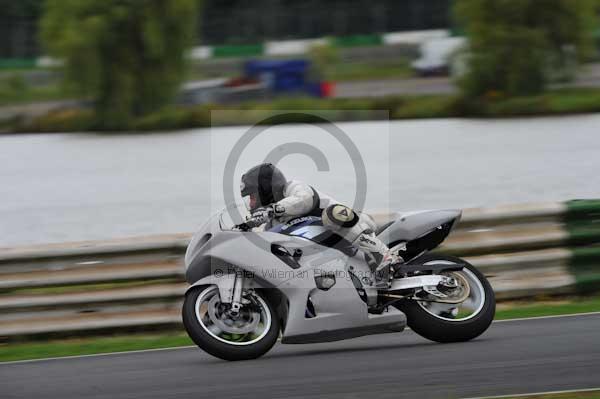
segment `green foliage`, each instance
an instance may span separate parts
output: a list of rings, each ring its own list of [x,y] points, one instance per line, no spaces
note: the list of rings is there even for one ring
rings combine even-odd
[[[317,72],[322,75],[325,75],[331,67],[339,62],[340,58],[339,52],[337,48],[330,44],[319,44],[311,46],[308,52],[308,56]]]
[[[14,73],[7,76],[0,77],[0,106],[7,105],[13,105],[23,103],[28,103],[40,101],[49,101],[63,99],[68,94],[61,91],[57,85],[49,85],[37,86],[29,84],[21,73]]]
[[[3,82],[7,90],[15,93],[19,93],[23,92],[27,90],[27,83],[21,74],[13,74],[4,80]]]
[[[97,118],[96,123],[98,128],[108,129],[126,126],[136,117],[155,111],[169,102],[176,93],[184,75],[186,65],[185,51],[195,38],[197,0],[174,0],[170,1],[154,0],[46,0],[45,11],[41,24],[41,37],[50,55],[65,61],[66,84],[79,93],[94,100]]]
[[[407,58],[400,57],[393,59],[374,60],[364,61],[340,62],[336,64],[329,65],[326,72],[323,76],[326,80],[335,82],[340,81],[354,81],[380,79],[403,78],[407,78],[413,76],[413,71]]]
[[[197,127],[210,127],[211,123],[209,106],[200,106],[198,107],[181,108],[171,107],[164,108],[155,113],[136,119],[134,123],[134,129],[140,131],[163,130],[173,130]]]
[[[166,107],[147,115],[135,118],[126,125],[113,130],[135,130],[140,131],[171,130],[220,126],[252,124],[278,110],[305,110],[318,113],[323,110],[329,119],[338,121],[374,120],[382,117],[381,111],[388,111],[389,119],[467,117],[506,117],[600,112],[600,89],[566,89],[553,91],[541,95],[507,98],[481,99],[470,99],[463,96],[439,95],[407,96],[393,96],[377,98],[333,99],[297,98],[284,98],[269,102],[237,104],[230,107],[218,106],[220,110],[242,110],[236,118],[219,118],[210,112],[215,109],[215,105],[203,105],[191,107]],[[93,112],[85,109],[65,109],[29,120],[6,122],[6,127],[13,131],[28,132],[76,132],[97,129]],[[297,114],[288,116],[287,123],[306,123],[306,117]]]
[[[459,23],[465,30],[469,38],[468,70],[460,83],[465,95],[469,97],[530,95],[542,92],[552,75],[568,76],[562,70],[569,67],[573,58],[582,58],[588,55],[592,48],[592,33],[596,25],[595,0],[457,0],[454,11]]]
[[[33,119],[18,126],[15,130],[22,132],[81,132],[90,130],[94,125],[94,115],[90,110],[68,109],[60,109],[62,110],[53,111],[49,113]]]
[[[341,57],[339,48],[334,45],[329,43],[312,45],[308,52],[308,57],[311,61],[315,72],[318,74],[319,78],[331,81],[348,81],[393,78],[403,78],[412,76],[413,72],[408,59],[402,56],[392,59],[373,59],[366,61],[360,61],[354,60],[347,62]]]

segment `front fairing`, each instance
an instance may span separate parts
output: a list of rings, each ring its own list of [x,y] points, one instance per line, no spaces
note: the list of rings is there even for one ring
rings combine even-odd
[[[247,212],[245,206],[238,204],[230,204],[209,218],[196,232],[188,245],[185,256],[185,264],[187,269],[198,252],[209,239],[216,234],[223,231],[232,231],[236,225],[244,221],[247,215]]]
[[[221,230],[220,225],[220,215],[218,214],[213,216],[199,228],[193,236],[189,244],[188,244],[185,256],[185,265],[187,269],[191,263],[194,257],[201,248],[208,240],[212,235]]]

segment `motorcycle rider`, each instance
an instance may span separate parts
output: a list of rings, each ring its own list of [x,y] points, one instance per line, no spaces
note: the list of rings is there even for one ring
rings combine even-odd
[[[292,180],[287,180],[282,172],[275,166],[269,163],[263,163],[248,170],[241,178],[241,194],[251,215],[247,223],[249,227],[257,227],[266,223],[268,229],[275,224],[284,223],[292,219],[304,216],[321,216],[324,225],[335,231],[367,254],[370,266],[376,277],[376,283],[385,283],[389,266],[404,262],[399,254],[389,249],[375,234],[376,225],[370,216],[356,212],[303,182]]]

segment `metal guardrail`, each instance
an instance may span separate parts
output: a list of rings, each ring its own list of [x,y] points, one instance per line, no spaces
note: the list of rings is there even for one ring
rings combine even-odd
[[[0,250],[0,340],[19,339],[37,336],[109,332],[121,329],[146,329],[171,327],[180,325],[180,306],[186,286],[183,279],[183,257],[190,234],[171,235],[96,242],[75,243]],[[489,278],[499,300],[527,298],[543,295],[574,294],[600,290],[600,201],[587,200],[562,203],[544,203],[466,210],[460,225],[439,250],[464,257],[481,269]]]

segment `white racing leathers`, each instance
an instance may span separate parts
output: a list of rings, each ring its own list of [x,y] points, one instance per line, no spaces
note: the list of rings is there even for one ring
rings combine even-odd
[[[275,216],[271,224],[284,223],[294,218],[309,215],[321,216],[324,224],[371,256],[371,264],[374,269],[380,269],[390,264],[402,260],[397,255],[391,254],[388,247],[375,235],[376,225],[371,217],[366,214],[360,214],[334,200],[329,196],[318,191],[303,182],[292,180],[286,184],[284,192],[285,198],[274,204]]]

